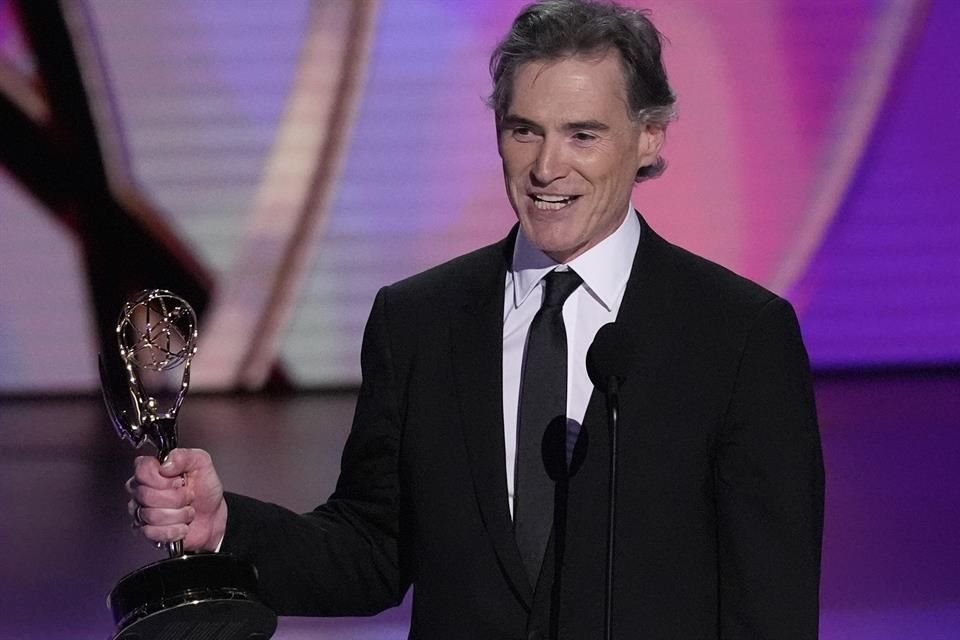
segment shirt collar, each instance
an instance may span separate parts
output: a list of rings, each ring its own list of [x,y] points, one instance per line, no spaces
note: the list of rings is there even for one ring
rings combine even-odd
[[[609,311],[612,307],[625,287],[631,271],[641,232],[641,225],[631,203],[624,221],[613,233],[598,244],[566,265],[581,277],[588,292]],[[513,260],[510,273],[513,280],[513,305],[518,308],[536,287],[545,275],[560,265],[533,245],[526,237],[521,226],[518,232],[513,254]]]

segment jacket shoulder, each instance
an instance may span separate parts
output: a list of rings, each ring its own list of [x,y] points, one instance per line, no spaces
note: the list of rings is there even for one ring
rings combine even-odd
[[[438,296],[460,298],[461,293],[469,296],[480,290],[495,286],[498,278],[502,280],[506,272],[512,241],[512,234],[508,238],[462,255],[387,286],[382,291],[392,299],[413,302],[428,300]]]
[[[664,251],[681,285],[681,292],[699,301],[700,305],[713,307],[731,313],[741,312],[751,316],[773,301],[779,300],[787,304],[779,296],[763,286],[717,263],[675,245],[663,241]]]

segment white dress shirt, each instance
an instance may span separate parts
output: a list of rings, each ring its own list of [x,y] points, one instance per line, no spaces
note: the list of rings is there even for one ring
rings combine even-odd
[[[513,511],[519,393],[525,344],[530,325],[541,305],[543,293],[543,277],[553,269],[573,269],[584,281],[563,304],[563,316],[567,337],[567,419],[580,425],[583,419],[593,387],[586,370],[586,353],[600,327],[615,320],[621,304],[641,234],[641,225],[631,205],[624,221],[616,231],[597,245],[565,265],[559,264],[531,244],[520,228],[515,245],[512,266],[506,276],[503,323],[503,412],[508,496],[511,515]]]

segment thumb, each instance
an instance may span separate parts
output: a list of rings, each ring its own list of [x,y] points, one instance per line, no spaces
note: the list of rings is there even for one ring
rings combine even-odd
[[[208,453],[201,449],[195,449],[177,448],[170,452],[159,468],[161,476],[170,478],[179,476],[212,465],[211,459]]]

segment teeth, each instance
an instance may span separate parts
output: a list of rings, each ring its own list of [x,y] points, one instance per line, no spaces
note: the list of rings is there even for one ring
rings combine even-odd
[[[537,199],[534,199],[534,205],[537,209],[542,210],[558,210],[564,208],[570,204],[570,200],[566,200],[558,202],[548,202]]]
[[[577,196],[562,196],[554,195],[540,194],[531,196],[535,207],[541,210],[558,210],[567,206],[575,200]]]

